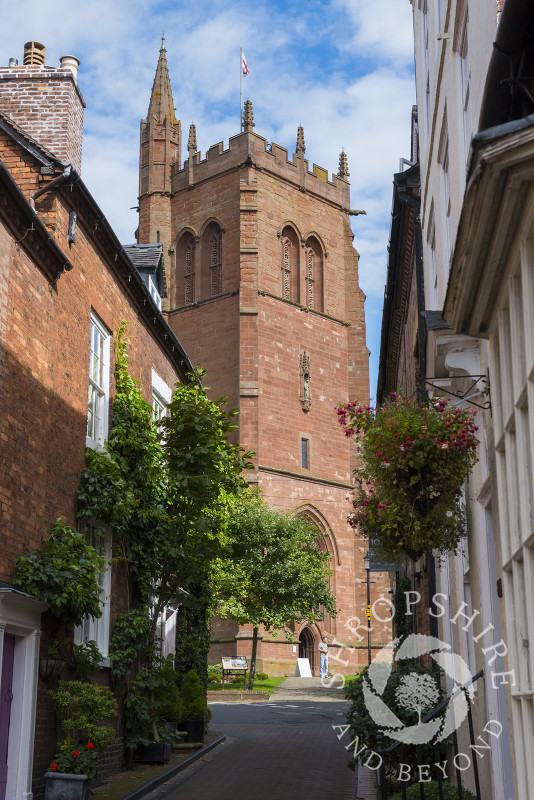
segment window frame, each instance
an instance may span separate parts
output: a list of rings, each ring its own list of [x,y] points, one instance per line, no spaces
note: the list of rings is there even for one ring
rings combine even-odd
[[[111,333],[92,309],[90,317],[90,334],[88,384],[88,404],[86,438],[86,446],[95,449],[101,449],[107,439],[108,429],[110,390],[110,351]],[[101,383],[94,379],[95,369],[95,361],[98,357],[101,363]],[[94,334],[98,335],[101,346],[97,345],[101,353],[94,352]],[[93,408],[91,408],[91,395],[92,391],[97,396]],[[89,434],[91,415],[92,419],[92,435]]]
[[[311,450],[310,445],[310,441],[309,437],[305,436],[300,436],[301,450],[301,455],[300,459],[301,463],[301,468],[310,472]]]
[[[83,645],[89,641],[95,641],[99,650],[103,657],[102,666],[109,666],[110,619],[111,615],[111,591],[112,569],[111,565],[112,555],[112,536],[111,531],[106,531],[105,535],[95,536],[93,525],[89,522],[84,527],[84,534],[89,543],[98,550],[105,559],[105,565],[100,577],[100,601],[102,609],[102,616],[98,618],[87,616],[83,619],[81,625],[74,627],[74,644]]]

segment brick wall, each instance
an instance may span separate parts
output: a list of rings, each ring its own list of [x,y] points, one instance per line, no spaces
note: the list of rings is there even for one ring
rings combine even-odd
[[[70,69],[33,66],[0,67],[0,109],[26,132],[60,159],[71,162],[77,170],[81,172],[82,154],[82,139],[84,99]]]
[[[37,200],[37,212],[73,267],[52,286],[35,263],[0,220],[0,279],[3,289],[0,295],[0,437],[2,456],[0,463],[0,533],[2,548],[0,579],[11,584],[16,559],[21,554],[40,546],[57,517],[63,517],[68,524],[76,525],[76,494],[85,458],[86,440],[90,320],[93,309],[114,337],[122,320],[127,320],[131,372],[141,383],[146,400],[152,400],[152,368],[171,388],[178,378],[177,368],[155,337],[150,323],[145,322],[126,282],[122,280],[93,237],[93,226],[80,214],[74,246],[66,248],[69,207],[61,194],[52,193]],[[55,720],[45,685],[39,680],[34,767],[36,800],[41,796],[42,776],[55,751]],[[26,193],[37,184],[38,169],[16,144],[0,138],[0,158],[13,166],[13,177],[23,185]],[[112,573],[111,627],[118,613],[125,610],[124,579],[116,565]],[[118,769],[123,757],[119,740],[105,757],[105,769]],[[52,633],[52,620],[44,614],[41,653],[46,653]],[[111,402],[115,388],[111,379]],[[112,346],[110,371],[114,362]],[[109,680],[104,670],[102,680]]]

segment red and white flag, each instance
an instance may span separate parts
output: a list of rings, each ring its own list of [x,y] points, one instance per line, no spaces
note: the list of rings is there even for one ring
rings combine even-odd
[[[249,72],[244,53],[242,52],[241,51],[242,68],[242,72],[243,76],[246,76]]]

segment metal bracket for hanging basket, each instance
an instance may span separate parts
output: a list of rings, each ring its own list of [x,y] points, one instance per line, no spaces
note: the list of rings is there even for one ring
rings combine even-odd
[[[458,406],[462,401],[483,410],[491,410],[491,403],[489,373],[484,375],[462,375],[418,378],[417,383],[421,385],[427,385],[438,391],[458,399]],[[467,378],[470,382],[469,386],[463,390],[453,388],[455,381],[465,381]],[[484,398],[484,402],[474,402],[474,398]],[[450,390],[444,387],[443,383],[452,384]]]
[[[60,676],[66,663],[65,658],[55,657],[41,657],[39,660],[39,675],[42,681],[45,682],[52,681]]]

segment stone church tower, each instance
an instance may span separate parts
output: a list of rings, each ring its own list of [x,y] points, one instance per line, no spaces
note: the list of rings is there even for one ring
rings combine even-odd
[[[325,631],[331,644],[331,672],[351,673],[367,662],[365,542],[346,523],[354,454],[338,423],[334,408],[340,400],[368,398],[368,351],[365,341],[364,296],[358,284],[358,259],[349,222],[350,193],[346,155],[341,153],[338,174],[329,178],[327,170],[315,165],[309,170],[302,127],[298,129],[296,151],[289,159],[287,150],[255,134],[252,103],[244,103],[243,131],[230,139],[228,148],[217,142],[202,156],[197,149],[195,125],[190,127],[185,162],[181,156],[181,126],[175,115],[165,50],[162,44],[147,119],[141,122],[139,243],[164,242],[167,293],[165,312],[194,364],[207,367],[207,382],[214,396],[225,395],[231,408],[239,408],[239,441],[245,449],[255,451],[255,469],[248,480],[259,485],[267,502],[306,515],[317,527],[318,546],[331,553],[332,583],[339,610],[337,618],[295,627],[293,642],[265,633],[258,646],[259,666],[270,674],[294,674],[297,656],[306,654],[318,675],[317,644]],[[252,631],[232,621],[214,621],[211,660],[218,661],[221,655],[250,655]],[[373,622],[373,647],[391,640],[390,626]],[[372,600],[388,595],[385,581],[372,585]],[[377,615],[387,617],[389,612],[383,604]]]

